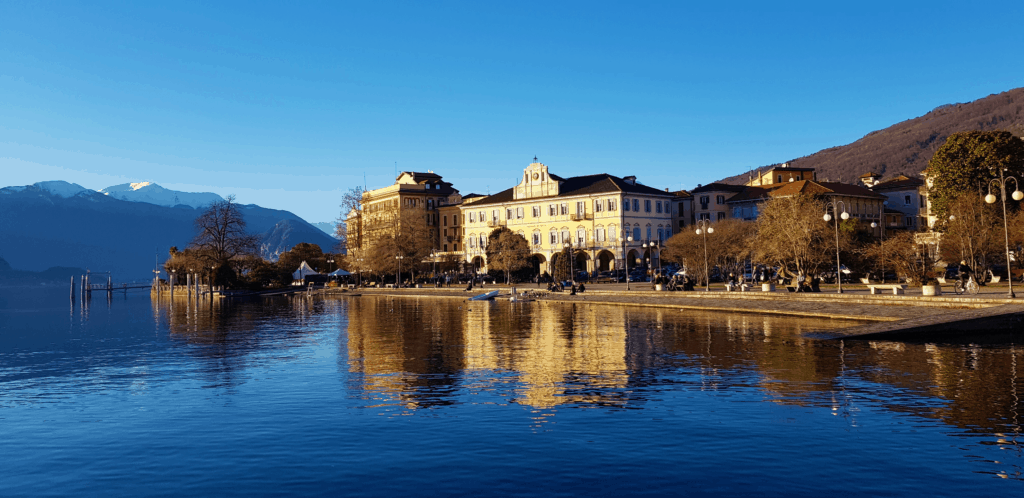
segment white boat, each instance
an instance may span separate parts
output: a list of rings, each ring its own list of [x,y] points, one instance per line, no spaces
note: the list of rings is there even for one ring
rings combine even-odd
[[[469,298],[470,301],[475,301],[488,300],[492,299],[500,293],[497,289],[493,291],[482,294]]]

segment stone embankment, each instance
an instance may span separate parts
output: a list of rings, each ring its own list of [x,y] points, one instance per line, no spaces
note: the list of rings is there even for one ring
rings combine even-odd
[[[819,338],[927,340],[984,335],[1024,340],[1024,299],[1012,300],[995,293],[976,296],[869,295],[865,289],[856,289],[843,294],[827,293],[804,294],[781,292],[662,292],[620,289],[615,286],[590,286],[587,292],[573,296],[566,293],[552,293],[527,285],[516,290],[529,293],[529,299],[568,302],[605,303],[613,305],[655,307],[700,311],[767,314],[800,317],[826,318],[863,321],[863,325],[837,329],[814,335]],[[327,293],[346,293],[350,295],[375,295],[441,297],[464,299],[498,288],[501,292],[498,298],[509,299],[511,288],[488,286],[470,291],[452,288],[326,290]]]

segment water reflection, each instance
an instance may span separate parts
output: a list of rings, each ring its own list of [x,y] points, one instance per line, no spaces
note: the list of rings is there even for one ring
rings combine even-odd
[[[560,405],[639,408],[668,390],[689,389],[726,393],[742,389],[758,389],[770,402],[827,409],[854,427],[862,410],[879,409],[940,421],[981,437],[1016,454],[1009,476],[1020,478],[1020,381],[1016,370],[1022,354],[1017,346],[995,347],[848,341],[822,341],[805,338],[802,334],[854,323],[752,315],[725,315],[601,305],[540,302],[530,303],[471,303],[424,298],[361,297],[349,300],[345,369],[355,374],[353,390],[372,401],[368,406],[401,406],[411,409],[463,403],[519,403],[546,410]]]

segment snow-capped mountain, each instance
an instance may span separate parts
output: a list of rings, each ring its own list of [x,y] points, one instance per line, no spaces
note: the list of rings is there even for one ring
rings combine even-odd
[[[170,190],[151,182],[139,182],[135,183],[126,183],[105,188],[99,191],[106,195],[122,200],[147,203],[170,207],[178,205],[187,205],[194,208],[201,208],[223,199],[219,194],[206,192],[198,193]]]
[[[170,246],[186,247],[195,234],[194,221],[209,201],[193,207],[185,202],[196,202],[197,196],[184,201],[178,192],[179,203],[169,206],[147,201],[124,200],[117,196],[92,190],[67,182],[53,181],[24,186],[0,187],[0,254],[17,269],[37,272],[58,265],[86,268],[96,271],[113,271],[118,279],[151,278],[155,255],[162,263]],[[339,242],[289,211],[269,209],[254,205],[239,205],[249,232],[261,236],[261,255],[272,260],[301,241],[316,244],[326,251],[334,250]],[[160,188],[148,192],[175,192]],[[144,186],[132,191],[146,191]]]

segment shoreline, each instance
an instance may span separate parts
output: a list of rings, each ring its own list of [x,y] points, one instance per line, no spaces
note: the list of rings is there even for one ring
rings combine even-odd
[[[1002,341],[1024,342],[1024,301],[970,297],[926,297],[899,295],[763,293],[757,292],[688,292],[595,290],[572,296],[567,293],[554,293],[530,287],[517,287],[517,291],[530,293],[528,300],[575,303],[587,303],[710,312],[753,314],[858,321],[864,324],[815,334],[810,337],[821,339],[886,339],[916,341],[935,339],[961,339],[983,336],[1000,336]],[[348,296],[428,297],[466,300],[481,293],[500,290],[497,300],[509,300],[511,288],[507,286],[488,286],[467,291],[453,288],[353,289],[328,288],[315,291],[319,295]]]

